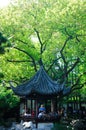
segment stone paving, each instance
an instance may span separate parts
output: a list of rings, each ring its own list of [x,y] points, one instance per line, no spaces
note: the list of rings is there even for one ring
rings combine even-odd
[[[52,127],[53,129],[53,123],[39,123],[38,126],[38,130],[51,130]]]
[[[38,123],[38,127],[37,129],[34,123],[32,127],[24,127],[22,123],[18,124],[14,122],[13,122],[11,127],[10,128],[6,128],[2,126],[0,126],[0,130],[51,130],[53,127],[53,123]]]

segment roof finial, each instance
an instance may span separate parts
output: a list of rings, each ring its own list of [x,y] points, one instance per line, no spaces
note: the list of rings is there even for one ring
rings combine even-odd
[[[40,66],[43,66],[43,62],[41,57],[39,61]]]

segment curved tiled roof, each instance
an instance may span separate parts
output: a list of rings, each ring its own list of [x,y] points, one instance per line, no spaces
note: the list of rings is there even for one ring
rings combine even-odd
[[[39,70],[40,71],[37,71],[35,75],[28,81],[20,85],[19,85],[16,87],[11,86],[12,89],[16,95],[22,96],[37,95],[41,95],[45,96],[43,95],[48,96],[53,95],[57,95],[63,91],[64,91],[64,84],[60,85],[61,84],[57,83],[50,78],[44,69],[42,65]]]

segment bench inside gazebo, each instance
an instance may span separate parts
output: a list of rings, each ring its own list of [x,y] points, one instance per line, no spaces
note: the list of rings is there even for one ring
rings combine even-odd
[[[46,113],[46,115],[47,115],[47,112],[52,112],[52,113],[56,112],[57,107],[56,109],[55,103],[57,102],[57,97],[63,95],[64,95],[70,92],[70,87],[65,88],[65,84],[60,84],[52,80],[48,75],[42,65],[39,70],[36,73],[29,81],[25,82],[24,83],[19,85],[16,87],[14,87],[11,83],[11,87],[13,91],[16,95],[20,96],[21,102],[25,104],[24,105],[25,111],[28,109],[28,103],[27,103],[29,100],[29,104],[30,110],[28,115],[26,112],[25,113],[27,114],[21,116],[23,120],[28,121],[32,121],[36,123],[36,127],[39,122],[58,122],[60,118],[60,117],[55,118],[51,116],[46,116],[46,118],[42,119],[39,119],[38,116],[39,111],[38,113],[39,104],[43,103],[44,104],[48,104],[49,101],[50,103],[50,107],[51,105],[50,110],[48,106],[47,108],[49,109]]]

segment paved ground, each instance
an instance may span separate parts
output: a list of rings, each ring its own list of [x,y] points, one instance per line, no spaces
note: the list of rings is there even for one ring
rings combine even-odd
[[[39,122],[38,127],[37,129],[34,123],[32,128],[28,128],[26,127],[24,128],[22,124],[23,123],[18,124],[17,125],[14,121],[12,125],[10,128],[5,128],[2,126],[0,126],[0,130],[51,130],[53,127],[53,123],[40,123]]]
[[[53,129],[53,123],[39,123],[38,126],[38,130],[51,130],[52,127]]]

